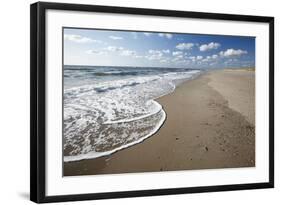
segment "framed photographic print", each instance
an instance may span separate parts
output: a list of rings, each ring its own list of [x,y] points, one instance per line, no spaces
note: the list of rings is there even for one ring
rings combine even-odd
[[[274,17],[268,17],[134,8],[39,2],[31,5],[31,178],[31,200],[39,203],[65,201],[175,194],[267,188],[274,188]]]

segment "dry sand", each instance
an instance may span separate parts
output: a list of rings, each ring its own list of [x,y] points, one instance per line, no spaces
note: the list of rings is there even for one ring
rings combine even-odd
[[[197,79],[186,82],[181,85],[172,93],[157,100],[164,108],[167,115],[167,119],[161,128],[157,133],[141,143],[115,153],[109,156],[95,159],[85,160],[74,162],[64,163],[64,176],[116,173],[139,172],[165,171],[180,170],[221,168],[250,167],[255,166],[255,91],[255,72],[250,70],[223,70],[210,72],[202,75]]]

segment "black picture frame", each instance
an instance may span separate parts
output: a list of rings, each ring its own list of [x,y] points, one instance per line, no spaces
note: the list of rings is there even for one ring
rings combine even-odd
[[[274,188],[274,18],[262,16],[236,15],[212,13],[193,12],[181,11],[148,9],[89,5],[39,2],[31,5],[30,10],[30,199],[35,202],[39,203],[84,200],[90,200],[116,198],[149,196],[158,195],[183,194],[190,193],[224,191],[252,189],[270,188]],[[46,87],[45,75],[46,71],[45,64],[45,38],[46,32],[45,28],[46,22],[46,9],[76,11],[129,14],[188,18],[201,19],[227,20],[236,21],[260,22],[269,24],[269,117],[269,181],[261,183],[235,184],[215,186],[194,187],[151,190],[143,190],[118,192],[96,193],[68,195],[50,196],[46,196],[46,170],[45,161],[46,155],[45,151],[46,139],[45,133],[46,133],[45,123],[46,109],[46,95],[45,91]]]

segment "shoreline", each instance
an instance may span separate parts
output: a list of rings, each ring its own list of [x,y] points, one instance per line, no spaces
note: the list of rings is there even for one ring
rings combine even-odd
[[[167,171],[239,167],[251,167],[255,165],[255,139],[254,114],[248,109],[255,106],[253,105],[254,93],[252,90],[254,85],[253,76],[254,71],[240,70],[235,71],[223,70],[215,70],[217,71],[206,72],[194,79],[185,82],[181,84],[171,93],[156,99],[155,101],[162,105],[165,113],[166,111],[166,119],[156,133],[141,141],[142,142],[116,152],[110,155],[93,159],[69,162],[64,162],[64,175],[67,176],[118,173],[139,172]],[[234,81],[240,81],[233,88],[232,84],[225,86],[224,82],[230,79]],[[228,95],[232,91],[236,95],[242,96],[242,104],[239,96],[236,99],[231,98],[232,94]],[[243,89],[243,85],[248,82],[251,85]],[[247,94],[251,99],[245,99]],[[245,108],[245,102],[249,103]]]

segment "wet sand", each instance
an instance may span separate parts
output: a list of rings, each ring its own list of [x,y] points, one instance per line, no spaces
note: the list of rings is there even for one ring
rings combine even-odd
[[[162,97],[157,100],[163,107],[167,115],[167,119],[159,131],[155,134],[141,143],[115,153],[110,156],[73,162],[64,163],[64,176],[84,175],[141,172],[165,171],[220,168],[251,167],[255,166],[255,72],[252,70],[241,70],[225,70],[208,72],[193,80],[188,81],[182,84],[172,93]]]

